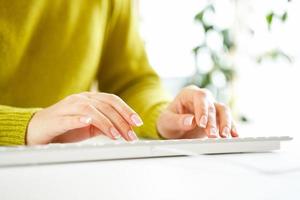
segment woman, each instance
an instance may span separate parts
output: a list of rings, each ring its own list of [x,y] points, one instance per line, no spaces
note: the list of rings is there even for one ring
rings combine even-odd
[[[122,137],[129,141],[137,139],[136,132],[139,137],[172,139],[177,138],[195,138],[207,136],[212,137],[238,137],[237,133],[232,121],[229,109],[222,104],[215,102],[210,93],[206,90],[191,86],[184,88],[173,101],[168,98],[163,90],[158,76],[149,65],[143,44],[138,34],[134,15],[132,2],[125,0],[42,0],[12,1],[0,0],[0,145],[26,145],[44,144],[55,142],[70,142],[79,141],[102,133],[113,139]],[[87,92],[95,80],[98,81],[99,92]]]

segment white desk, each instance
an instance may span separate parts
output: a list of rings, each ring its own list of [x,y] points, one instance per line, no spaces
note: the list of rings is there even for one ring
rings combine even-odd
[[[167,200],[186,199],[214,199],[218,200],[225,199],[239,199],[248,200],[258,199],[269,200],[280,199],[293,200],[300,199],[300,154],[299,141],[296,140],[286,143],[280,152],[272,153],[239,154],[223,155],[203,155],[195,157],[177,157],[112,161],[34,166],[7,168],[0,168],[0,200],[15,199],[42,200],[67,199],[73,200],[80,199],[113,199],[117,200],[126,199],[132,200],[151,199]]]

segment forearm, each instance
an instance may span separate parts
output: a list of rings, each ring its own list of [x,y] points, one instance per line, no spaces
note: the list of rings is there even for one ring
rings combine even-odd
[[[144,125],[135,129],[135,130],[140,137],[150,138],[155,139],[159,139],[160,137],[157,131],[156,126],[156,122],[161,111],[165,109],[171,99],[166,93],[161,85],[160,80],[154,72],[153,75],[149,75],[140,78],[143,80],[138,80],[127,88],[127,89],[123,91],[119,94],[121,98],[137,112],[141,117],[144,123]]]

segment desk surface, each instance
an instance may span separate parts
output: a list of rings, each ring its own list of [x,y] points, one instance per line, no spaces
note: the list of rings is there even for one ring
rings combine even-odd
[[[265,200],[272,199],[300,199],[300,154],[299,141],[294,140],[283,145],[283,149],[279,152],[243,154],[211,155],[202,155],[194,157],[180,157],[158,158],[79,163],[5,168],[0,168],[0,200],[13,199],[48,200],[61,199],[114,199],[118,200],[123,199],[137,200],[144,199],[168,199],[172,200],[179,199],[242,199],[246,200],[261,199]]]

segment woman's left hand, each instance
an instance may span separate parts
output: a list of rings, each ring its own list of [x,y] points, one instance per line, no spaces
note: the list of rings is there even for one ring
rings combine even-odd
[[[215,101],[212,95],[208,90],[199,88],[192,85],[184,88],[160,115],[157,122],[157,129],[161,136],[167,139],[192,138],[201,138],[206,136],[214,138],[219,136],[224,138],[227,137],[238,137],[238,135],[231,114],[230,109],[222,103],[215,102]]]

